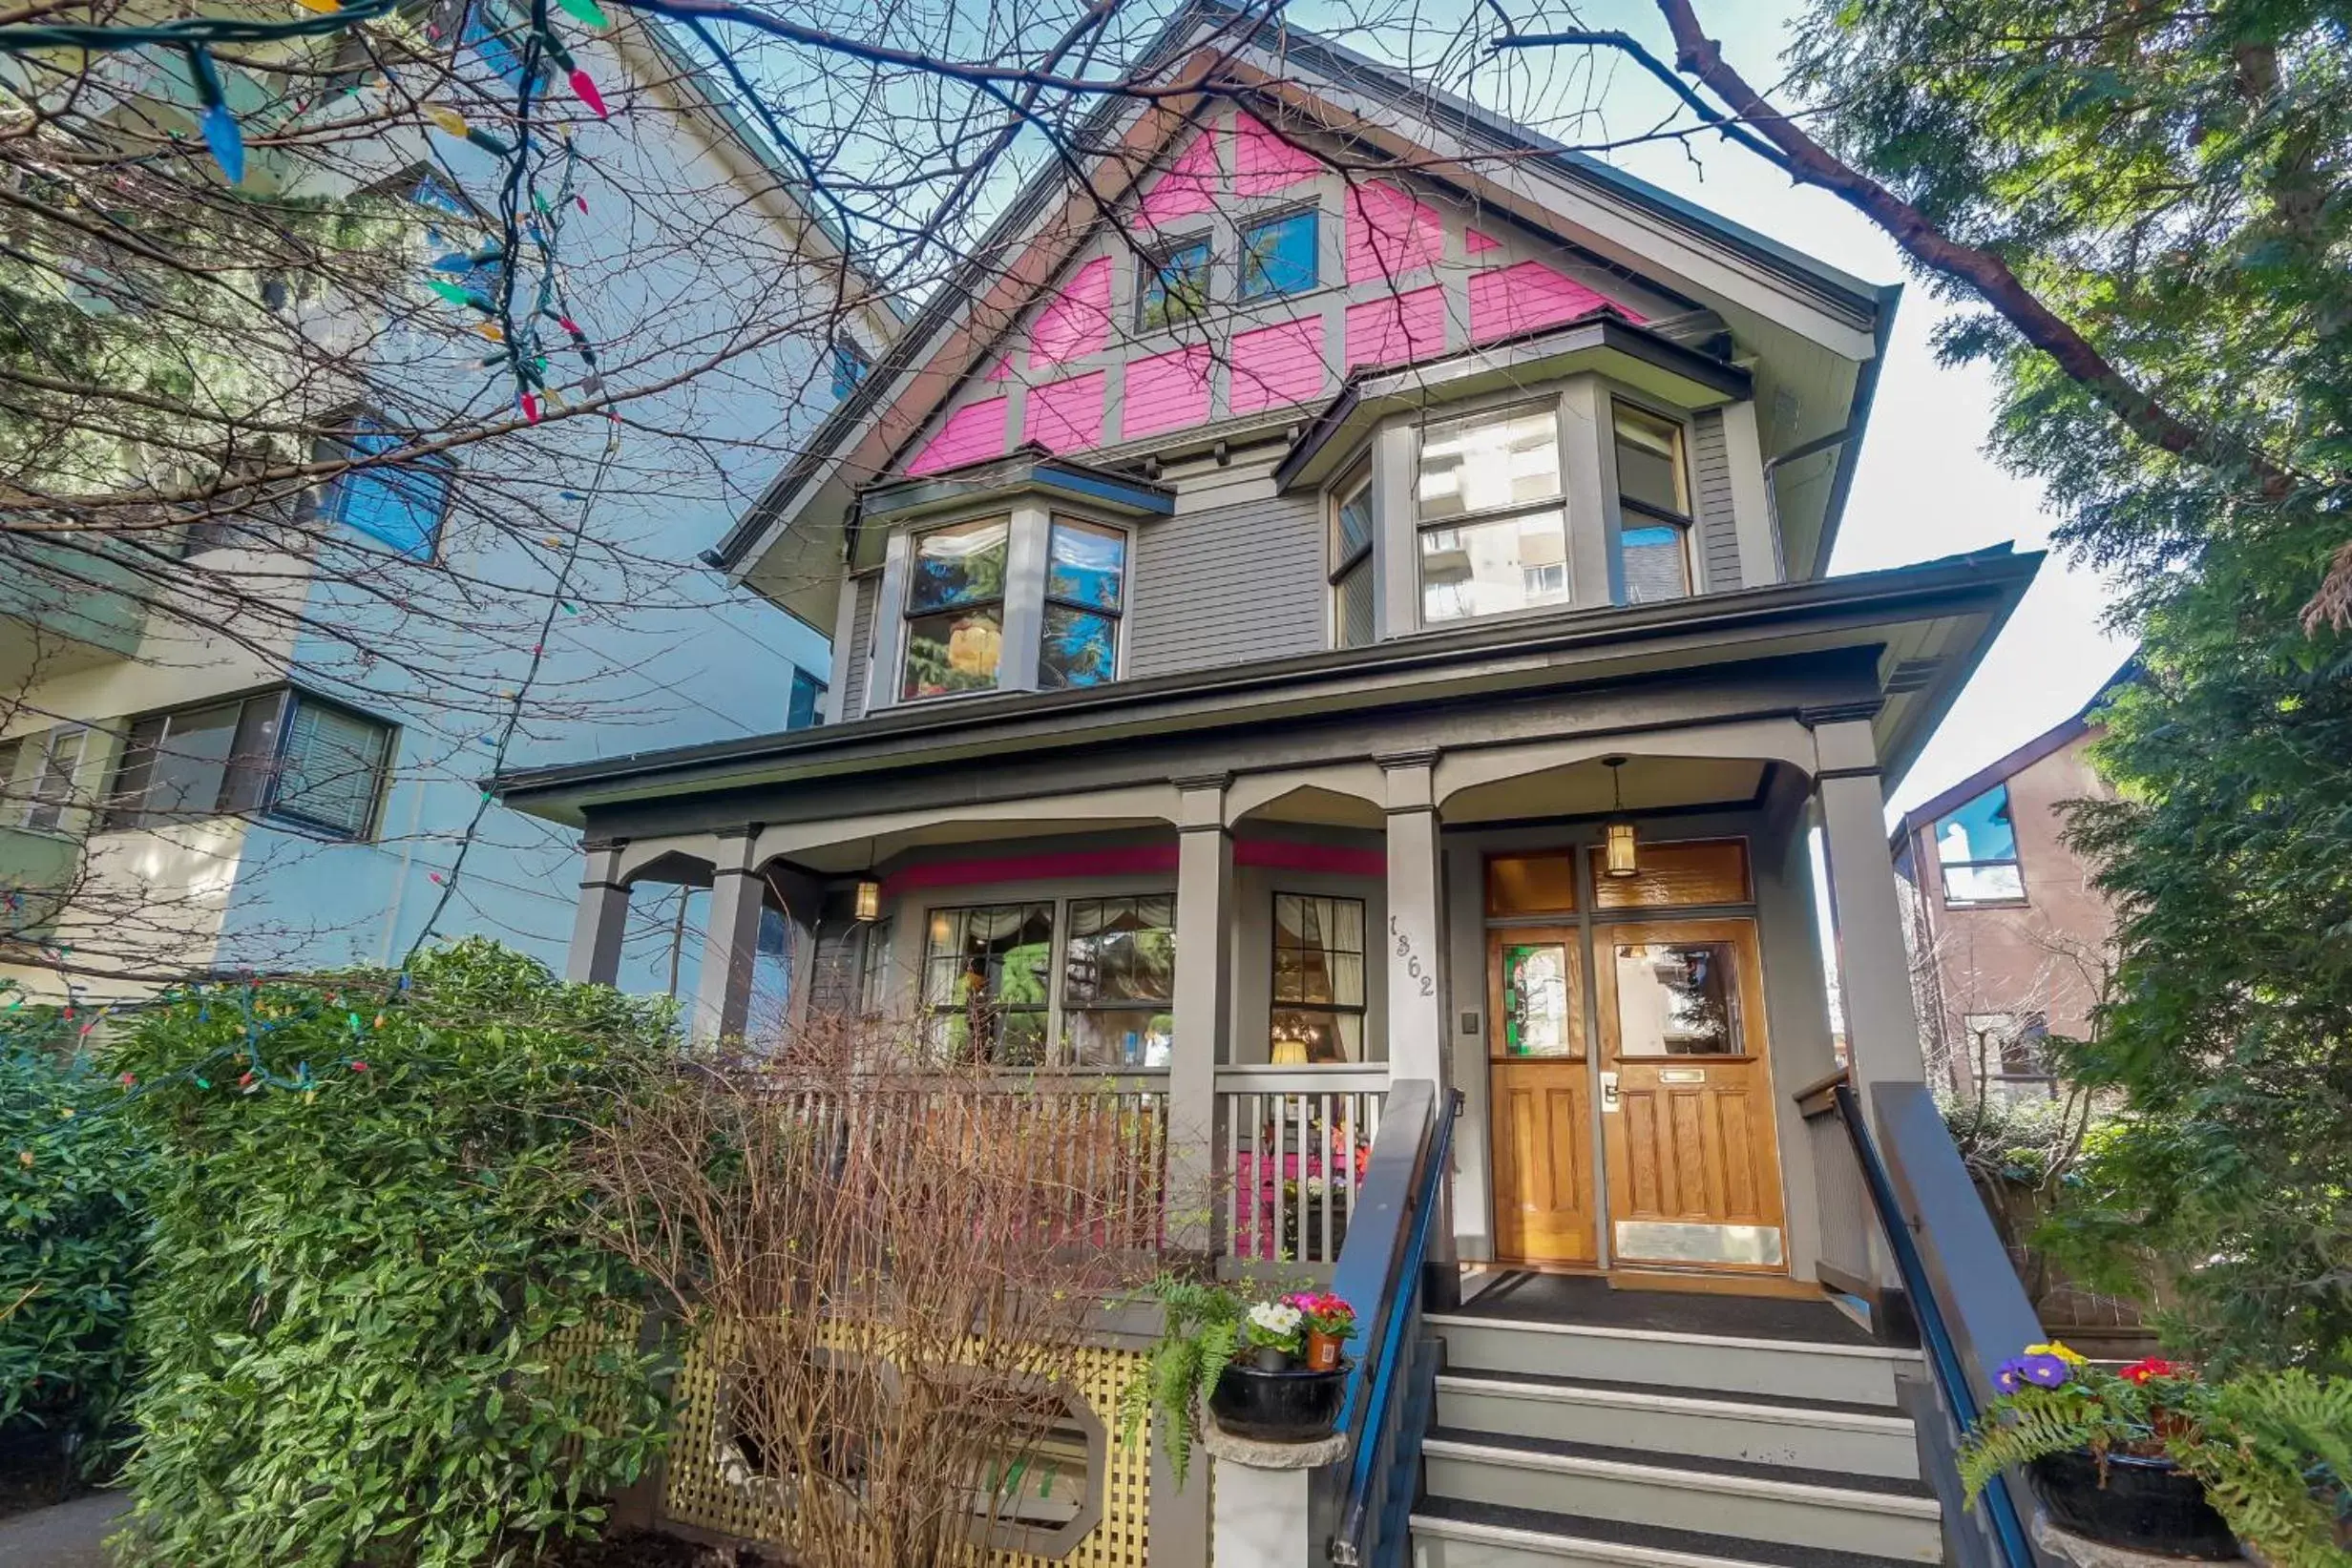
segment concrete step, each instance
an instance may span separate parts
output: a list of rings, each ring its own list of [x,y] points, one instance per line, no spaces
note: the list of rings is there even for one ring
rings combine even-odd
[[[1917,1442],[1910,1418],[1873,1406],[1683,1392],[1618,1382],[1482,1372],[1447,1372],[1438,1379],[1438,1425],[1458,1431],[1611,1445],[1616,1447],[1909,1480],[1920,1476]]]
[[[1595,1444],[1465,1432],[1439,1426],[1423,1444],[1425,1494],[1431,1498],[1686,1530],[1704,1525],[1706,1533],[1732,1539],[1882,1558],[1900,1562],[1939,1562],[1943,1557],[1940,1506],[1924,1485],[1917,1481]]]
[[[1411,1517],[1414,1568],[1902,1568],[1899,1558],[1740,1539],[1713,1534],[1592,1517],[1432,1499]]]
[[[1445,1343],[1445,1369],[1608,1381],[1730,1395],[1757,1394],[1894,1410],[1897,1404],[1896,1373],[1918,1363],[1918,1352],[1872,1345],[1831,1344],[1793,1339],[1670,1332],[1647,1328],[1438,1314],[1423,1320]]]

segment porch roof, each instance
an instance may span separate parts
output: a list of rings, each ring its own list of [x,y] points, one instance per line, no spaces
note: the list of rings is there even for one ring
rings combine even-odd
[[[1686,674],[1836,650],[1875,650],[1877,749],[1891,789],[1910,764],[2029,584],[2043,556],[2004,547],[1890,570],[1649,604],[1518,617],[1342,650],[1049,693],[996,693],[911,704],[853,722],[502,773],[487,783],[508,805],[548,820],[582,826],[595,807],[1018,757],[1196,732],[1229,731],[1346,715],[1371,717],[1441,700],[1596,685],[1636,677]]]

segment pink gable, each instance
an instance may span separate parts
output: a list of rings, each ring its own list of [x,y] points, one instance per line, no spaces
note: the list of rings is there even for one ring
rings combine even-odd
[[[1348,192],[1347,279],[1352,283],[1373,279],[1395,278],[1438,264],[1443,250],[1443,219],[1438,212],[1391,185],[1373,184],[1354,187]]]
[[[1466,255],[1475,256],[1500,248],[1500,241],[1475,228],[1464,228],[1464,246]]]
[[[1345,313],[1346,363],[1351,371],[1359,366],[1402,364],[1441,354],[1445,347],[1445,304],[1443,285],[1434,285],[1398,296],[1391,296],[1350,306]]]
[[[1129,439],[1204,423],[1209,412],[1209,350],[1199,345],[1128,362],[1123,413],[1123,438]]]
[[[987,374],[985,379],[993,384],[1006,381],[1012,373],[1012,362],[1010,356],[1000,357],[996,365]]]
[[[1105,374],[1098,371],[1029,390],[1026,440],[1040,444],[1051,452],[1060,453],[1100,446],[1102,436]]]
[[[1030,364],[1033,369],[1056,366],[1101,351],[1108,342],[1112,261],[1103,256],[1082,265],[1060,293],[1040,312],[1031,332]]]
[[[1480,345],[1576,319],[1602,308],[1613,309],[1629,320],[1641,319],[1611,301],[1540,261],[1532,261],[1472,275],[1468,284],[1471,341]]]
[[[1310,317],[1235,335],[1230,347],[1231,385],[1228,402],[1231,413],[1240,414],[1296,404],[1316,397],[1324,386],[1323,324],[1320,317]]]
[[[1284,141],[1262,122],[1246,113],[1239,113],[1235,122],[1235,164],[1234,188],[1237,195],[1249,197],[1274,193],[1313,178],[1322,172],[1321,164],[1313,156]]]
[[[1006,449],[1007,398],[998,397],[966,406],[951,414],[931,439],[907,465],[906,473],[914,477],[1002,454]]]
[[[1136,216],[1144,227],[1154,227],[1173,220],[1213,210],[1219,169],[1216,134],[1213,130],[1199,136],[1143,198]]]

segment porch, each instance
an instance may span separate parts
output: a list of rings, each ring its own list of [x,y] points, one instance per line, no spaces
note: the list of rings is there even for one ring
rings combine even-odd
[[[1794,1093],[1835,1070],[1809,838],[1822,834],[1855,1071],[1860,1080],[1917,1080],[1920,1071],[1869,711],[1825,707],[1712,722],[1589,723],[1573,735],[1522,703],[1519,714],[1430,715],[1345,739],[1353,755],[1331,756],[1328,735],[1236,751],[1230,742],[1184,747],[1161,781],[1024,788],[1021,763],[855,792],[822,784],[795,811],[686,830],[649,818],[591,842],[570,972],[577,979],[612,980],[634,891],[660,884],[708,888],[707,945],[689,1008],[697,1035],[757,1044],[767,1030],[840,1016],[1040,1085],[1117,1086],[1123,1106],[1155,1129],[1137,1188],[1162,1208],[1167,1248],[1214,1256],[1225,1272],[1328,1278],[1347,1238],[1391,1084],[1421,1079],[1465,1096],[1438,1257],[1470,1265],[1609,1274],[1629,1285],[1691,1278],[1766,1294],[1856,1288],[1873,1272],[1859,1206],[1818,1196],[1814,1141]],[[789,1012],[774,1024],[753,1021],[755,979],[788,926]],[[1635,874],[1609,876],[1602,841],[1612,821],[1635,831]]]

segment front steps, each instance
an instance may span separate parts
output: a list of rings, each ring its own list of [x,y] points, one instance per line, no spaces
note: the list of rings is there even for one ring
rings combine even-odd
[[[1426,1322],[1446,1345],[1435,1423],[1423,1447],[1424,1498],[1412,1519],[1416,1568],[1880,1568],[1943,1559],[1940,1508],[1920,1474],[1912,1424],[1897,1408],[1896,1375],[1918,1362],[1914,1352],[1838,1340],[1842,1320],[1825,1318],[1822,1339],[1682,1331],[1655,1327],[1433,1314]]]

